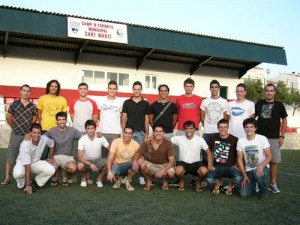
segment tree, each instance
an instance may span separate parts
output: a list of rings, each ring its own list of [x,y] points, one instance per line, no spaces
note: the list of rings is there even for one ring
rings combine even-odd
[[[263,98],[264,98],[264,89],[262,81],[258,79],[245,79],[244,82],[247,87],[247,93],[246,98],[254,102],[255,102]]]
[[[292,100],[290,87],[289,89],[286,84],[282,81],[278,81],[277,85],[276,86],[276,100],[283,102],[285,104],[289,105],[291,102]]]
[[[289,103],[286,104],[290,105],[293,109],[293,116],[294,116],[297,109],[300,108],[300,92],[298,90],[294,90],[292,89],[290,93],[290,99]]]

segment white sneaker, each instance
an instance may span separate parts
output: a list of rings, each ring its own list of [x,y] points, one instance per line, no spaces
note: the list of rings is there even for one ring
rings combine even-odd
[[[144,177],[139,177],[139,184],[142,185],[146,185],[146,183]]]
[[[101,181],[97,181],[96,184],[98,188],[102,188],[103,186],[102,182]]]
[[[24,182],[23,184],[17,183],[17,188],[20,189],[24,188],[25,184],[24,186]]]
[[[81,181],[81,182],[80,186],[83,187],[87,187],[87,182],[85,181]]]
[[[278,189],[276,182],[275,184],[270,184],[270,186],[268,190],[271,192],[276,193],[280,193],[279,187]]]

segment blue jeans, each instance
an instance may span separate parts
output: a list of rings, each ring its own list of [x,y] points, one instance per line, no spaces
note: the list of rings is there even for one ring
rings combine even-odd
[[[209,139],[217,133],[203,133],[203,134],[202,136],[206,143],[208,143]],[[201,154],[203,157],[203,161],[206,165],[208,164],[207,155],[205,154],[203,149],[201,150]]]
[[[145,135],[145,132],[141,131],[134,131],[133,138],[135,141],[139,143],[140,146],[143,142],[143,139]]]
[[[240,187],[240,193],[241,197],[247,197],[255,194],[256,192],[256,181],[258,184],[259,190],[259,194],[262,196],[267,196],[268,194],[268,188],[267,181],[269,174],[269,168],[265,167],[264,167],[263,171],[263,175],[261,176],[256,175],[255,171],[254,170],[247,172],[246,172],[249,179],[249,183],[246,183],[244,187]]]
[[[214,170],[209,171],[209,172],[206,178],[208,184],[210,185],[214,185],[216,179],[223,177],[227,177],[232,179],[234,184],[238,185],[239,186],[241,181],[243,177],[241,173],[238,169],[234,167],[230,167],[223,165],[216,165]]]
[[[128,171],[128,170],[132,169],[132,161],[130,161],[128,162],[116,164],[113,164],[112,167],[112,173],[116,176],[126,175],[127,177]]]

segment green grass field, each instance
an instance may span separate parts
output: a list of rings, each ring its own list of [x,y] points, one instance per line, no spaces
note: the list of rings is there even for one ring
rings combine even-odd
[[[137,182],[137,177],[132,181],[136,191],[127,192],[124,185],[118,190],[112,189],[112,184],[104,182],[104,188],[100,189],[94,185],[90,185],[86,188],[80,188],[79,183],[66,187],[61,186],[53,187],[47,186],[31,195],[27,195],[16,188],[14,179],[8,186],[0,185],[0,225],[19,224],[41,225],[46,224],[70,224],[74,225],[81,224],[141,224],[145,225],[152,224],[180,224],[184,225],[195,224],[215,225],[228,224],[250,225],[273,224],[300,224],[300,151],[292,151],[284,150],[283,155],[283,161],[279,168],[279,180],[278,184],[282,194],[271,194],[267,200],[261,201],[254,197],[243,199],[236,194],[228,197],[224,194],[214,195],[206,187],[202,193],[198,193],[189,185],[183,194],[172,187],[167,191],[163,191],[157,186],[149,192],[143,191],[142,187]],[[0,178],[4,177],[6,150],[0,148],[0,161],[1,169]]]

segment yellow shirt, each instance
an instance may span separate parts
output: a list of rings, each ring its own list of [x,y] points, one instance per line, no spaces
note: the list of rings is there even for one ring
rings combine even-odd
[[[129,144],[124,144],[122,138],[118,138],[113,141],[110,150],[111,152],[115,153],[114,161],[112,162],[117,163],[122,163],[127,162],[132,160],[132,158],[139,148],[139,144],[135,141],[134,142],[133,138]]]
[[[48,130],[56,126],[57,126],[56,118],[55,117],[56,113],[61,112],[67,112],[67,102],[65,98],[61,96],[51,97],[53,96],[48,95],[44,95],[40,97],[37,105],[38,110],[42,110],[42,119],[41,123],[43,131],[44,130]]]

